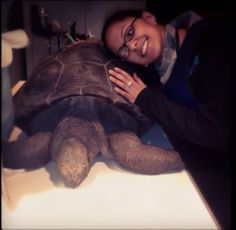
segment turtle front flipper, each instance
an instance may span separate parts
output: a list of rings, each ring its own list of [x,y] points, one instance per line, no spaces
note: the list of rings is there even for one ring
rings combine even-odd
[[[52,136],[51,132],[40,132],[24,139],[19,140],[10,142],[3,142],[2,145],[3,163],[3,167],[7,168],[16,169],[21,169],[23,168],[28,169],[32,169],[40,167],[44,165],[50,161],[51,157],[48,150],[49,150],[49,144]]]
[[[109,142],[110,150],[118,161],[123,165],[139,173],[150,174],[158,174],[181,170],[184,168],[184,164],[180,157],[178,153],[173,150],[169,149],[164,149],[153,145],[149,145],[143,144],[139,138],[133,133],[127,132],[120,132],[109,135]]]
[[[52,143],[50,150],[53,159],[56,163],[58,168],[59,173],[62,177],[64,181],[66,186],[77,187],[84,179],[87,175],[91,167],[93,160],[97,154],[103,150],[103,144],[101,140],[104,139],[104,134],[103,129],[99,123],[93,122],[89,122],[78,118],[72,117],[67,117],[60,122],[57,127],[54,133]]]

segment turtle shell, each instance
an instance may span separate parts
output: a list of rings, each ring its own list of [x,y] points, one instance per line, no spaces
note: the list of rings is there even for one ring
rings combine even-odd
[[[149,123],[148,119],[142,114],[137,106],[129,103],[122,97],[115,93],[113,89],[114,85],[109,81],[108,69],[117,66],[121,67],[131,74],[134,71],[133,66],[121,61],[113,55],[108,52],[100,42],[82,42],[55,54],[44,58],[36,67],[24,85],[16,95],[14,98],[15,110],[15,121],[18,126],[24,130],[24,125],[30,121],[33,116],[64,98],[74,96],[80,96],[87,95],[104,98],[108,101],[132,114],[136,119],[142,123]]]

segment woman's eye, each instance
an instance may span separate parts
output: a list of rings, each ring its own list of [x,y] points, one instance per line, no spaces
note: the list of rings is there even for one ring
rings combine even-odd
[[[133,27],[129,27],[131,28],[128,28],[126,35],[126,40],[125,38],[126,42],[131,40],[132,39],[134,35],[134,31]]]

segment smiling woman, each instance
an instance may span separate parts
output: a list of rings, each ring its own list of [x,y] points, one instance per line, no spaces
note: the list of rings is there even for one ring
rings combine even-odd
[[[230,93],[229,89],[230,63],[229,55],[230,45],[229,26],[223,23],[208,21],[191,11],[184,13],[165,25],[160,23],[152,13],[146,11],[128,10],[117,12],[107,19],[103,27],[102,40],[107,48],[122,59],[146,67],[147,74],[144,78],[152,79],[152,84],[158,85],[156,87],[141,79],[136,74],[132,75],[117,67],[109,70],[110,80],[116,85],[114,90],[125,98],[131,103],[138,105],[143,113],[162,127],[175,150],[179,151],[186,163],[188,168],[193,174],[206,194],[206,196],[218,215],[226,215],[223,225],[228,229],[230,222],[230,179],[229,175],[230,169],[229,165],[230,153]]]
[[[159,58],[161,54],[163,47],[164,26],[157,24],[155,19],[153,15],[148,12],[144,12],[135,10],[131,17],[125,17],[124,20],[116,20],[109,23],[105,24],[103,31],[102,38],[108,48],[123,59],[136,63],[143,65],[149,64],[151,62]],[[107,33],[110,36],[106,36]],[[158,46],[155,45],[157,42]],[[120,15],[116,16],[119,17]],[[145,28],[145,30],[142,29]]]

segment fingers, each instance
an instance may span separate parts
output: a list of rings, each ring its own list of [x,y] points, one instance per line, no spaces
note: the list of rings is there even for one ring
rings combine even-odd
[[[139,81],[139,78],[137,74],[135,73],[134,72],[133,77],[135,81]]]
[[[129,89],[129,87],[127,83],[116,78],[112,76],[110,76],[110,80],[118,86],[126,91],[130,90]]]
[[[133,75],[133,78],[135,81],[137,83],[141,86],[145,86],[145,84],[143,82],[135,72]]]
[[[114,87],[115,92],[119,94],[125,98],[130,102],[133,103],[134,101],[129,93],[117,87]]]
[[[117,67],[115,67],[114,70],[112,69],[109,70],[109,74],[110,74],[120,80],[120,81],[127,82],[131,80],[133,80],[132,76],[123,70]]]
[[[117,67],[114,67],[114,70],[118,73],[122,75],[126,78],[132,78],[130,75],[130,74],[123,70]]]
[[[133,75],[133,76],[121,69],[117,67],[113,68],[115,69],[110,69],[109,72],[109,77],[112,83],[119,87],[116,87],[114,88],[115,92],[116,92],[128,100],[129,102],[134,103],[134,102],[137,97],[137,96],[146,86],[140,79],[135,72]]]
[[[110,80],[118,86],[125,91],[128,91],[131,86],[131,85],[133,81],[134,80],[132,76],[123,70],[117,67],[115,67],[114,70],[112,69],[109,70],[110,78]]]

